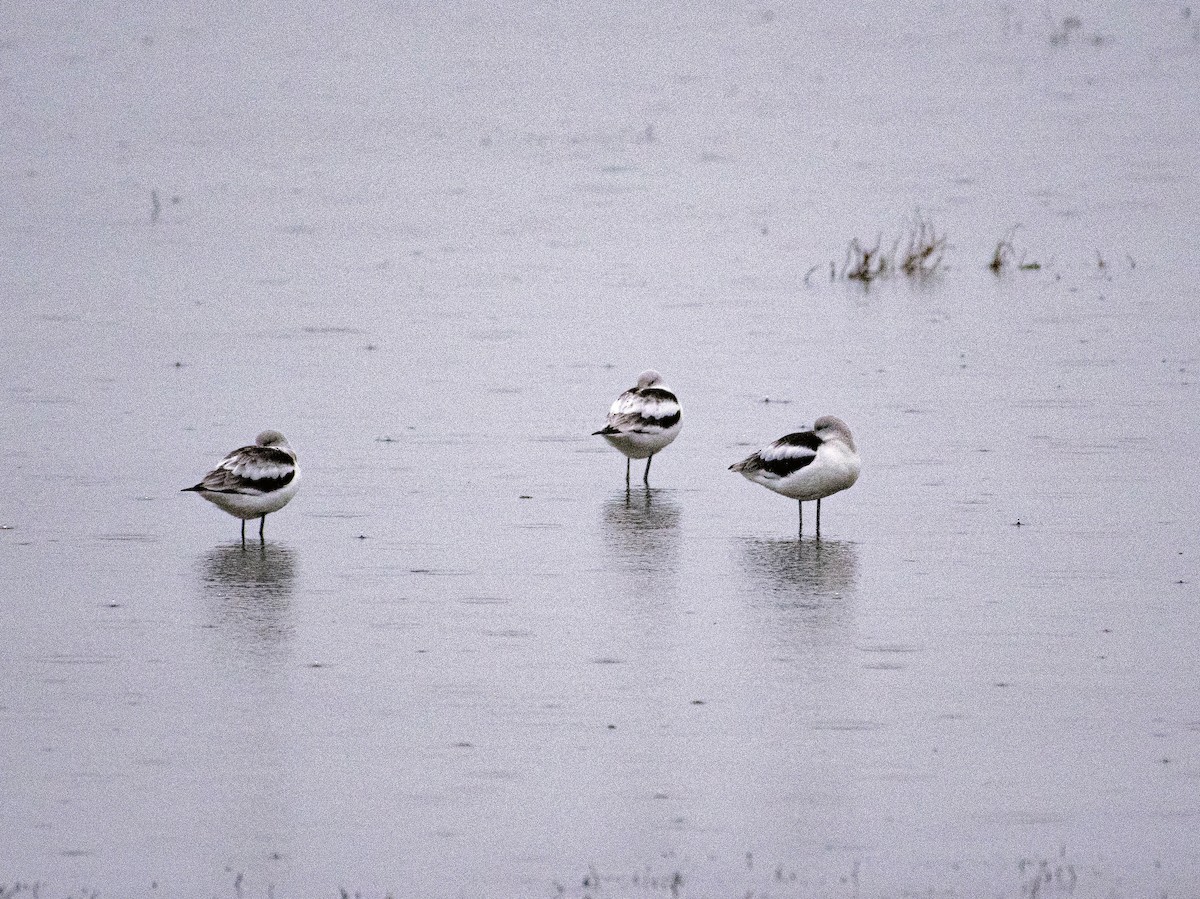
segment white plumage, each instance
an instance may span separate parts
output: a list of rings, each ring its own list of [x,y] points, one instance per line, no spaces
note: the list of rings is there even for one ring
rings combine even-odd
[[[197,484],[183,491],[193,491],[228,513],[242,520],[241,535],[245,544],[245,520],[260,517],[260,540],[264,539],[265,516],[283,508],[297,493],[300,473],[296,454],[282,433],[268,429],[257,436],[255,445],[242,447],[229,453]]]
[[[613,402],[608,413],[606,426],[592,434],[602,436],[614,447],[627,457],[626,485],[630,484],[630,460],[647,458],[643,482],[648,486],[648,475],[653,456],[672,442],[681,430],[681,407],[678,400],[657,371],[647,370],[640,375],[636,386],[625,391]]]
[[[853,485],[859,476],[861,463],[850,429],[844,422],[833,416],[823,416],[815,422],[813,428],[786,435],[730,468],[750,480],[776,492],[800,501],[800,531],[803,526],[802,502],[817,500],[817,534],[820,535],[820,500]]]

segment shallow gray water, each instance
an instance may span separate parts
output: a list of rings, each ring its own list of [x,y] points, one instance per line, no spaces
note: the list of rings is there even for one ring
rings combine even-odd
[[[892,3],[839,12],[767,5],[465,4],[401,10],[366,3],[325,12],[203,4],[152,13],[122,6],[8,8],[0,41],[2,374],[0,676],[0,884],[41,882],[41,895],[394,896],[1192,895],[1200,890],[1200,694],[1197,690],[1198,329],[1194,264],[1200,161],[1200,30],[1181,5]],[[823,504],[823,539],[795,541],[795,506],[725,470],[733,460],[826,412],[849,421],[865,460],[860,483]],[[297,500],[267,521],[267,545],[238,545],[236,521],[179,489],[266,426],[281,428],[299,452],[305,478]],[[683,435],[653,462],[653,490],[623,490],[623,459],[592,436],[614,395],[657,366],[685,405]],[[850,238],[899,234],[918,208],[950,237],[945,267],[929,280],[828,281]],[[1016,246],[1043,268],[995,277],[985,267],[998,240],[1017,222]]]

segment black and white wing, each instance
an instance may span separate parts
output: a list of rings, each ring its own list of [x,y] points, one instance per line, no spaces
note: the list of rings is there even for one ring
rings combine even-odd
[[[775,441],[763,449],[731,467],[732,470],[744,473],[763,472],[768,476],[784,478],[797,472],[811,464],[816,458],[818,450],[823,442],[812,430],[805,430],[787,435]]]
[[[667,431],[681,420],[681,407],[675,395],[668,390],[656,387],[628,389],[614,401],[609,411],[605,428],[595,433],[603,435],[636,433],[649,434]]]
[[[233,451],[228,455],[196,485],[188,490],[256,495],[263,495],[283,488],[293,480],[296,474],[295,458],[286,451],[275,447],[247,446]]]

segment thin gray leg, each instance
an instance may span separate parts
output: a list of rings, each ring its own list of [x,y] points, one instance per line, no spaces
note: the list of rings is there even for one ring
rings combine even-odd
[[[798,501],[799,519],[799,527],[798,536],[802,537],[803,531],[803,505],[802,501]]]
[[[821,500],[819,499],[817,500],[816,523],[816,535],[819,540],[820,534],[820,522]]]
[[[241,539],[242,547],[245,548],[245,519],[242,519],[241,524]]]
[[[647,462],[644,474],[644,486],[649,487],[648,477],[651,463],[653,458],[653,453],[647,458]]]
[[[625,479],[627,488],[629,487],[630,483],[631,458],[627,457],[627,464],[626,477]]]
[[[265,543],[264,531],[265,527],[265,521],[266,515],[263,515],[260,520],[260,543]]]

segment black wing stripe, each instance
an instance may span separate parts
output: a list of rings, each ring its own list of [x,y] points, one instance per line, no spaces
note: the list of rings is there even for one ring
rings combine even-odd
[[[237,494],[271,493],[286,486],[294,479],[295,471],[291,469],[279,477],[265,478],[257,478],[253,480],[242,479],[240,484],[234,485],[223,485],[219,487],[202,487],[207,492]]]

